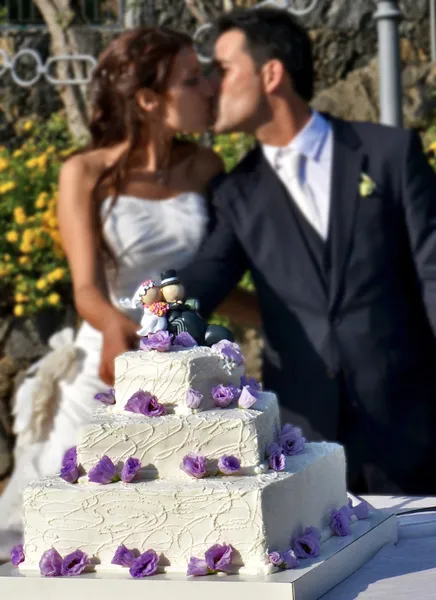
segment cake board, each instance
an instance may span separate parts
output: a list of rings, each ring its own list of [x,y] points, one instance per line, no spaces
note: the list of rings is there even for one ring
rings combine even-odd
[[[136,580],[131,578],[127,569],[114,572],[96,572],[68,578],[42,578],[37,570],[24,572],[8,563],[0,567],[0,599],[5,600],[67,600],[118,600],[127,594],[141,594],[153,600],[205,600],[223,600],[239,600],[243,597],[258,600],[269,598],[276,600],[316,600],[362,566],[386,544],[396,542],[398,526],[396,515],[389,511],[381,510],[371,514],[369,519],[353,523],[351,535],[344,537],[332,537],[322,544],[320,557],[300,561],[301,568],[283,571],[266,576],[244,576],[240,575],[188,578],[182,574],[162,574],[146,579]]]

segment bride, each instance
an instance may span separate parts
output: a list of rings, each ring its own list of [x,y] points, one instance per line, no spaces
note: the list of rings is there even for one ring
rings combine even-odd
[[[35,376],[24,383],[17,399],[15,413],[19,422],[14,473],[0,501],[0,546],[8,547],[7,537],[22,529],[22,490],[29,481],[58,471],[64,451],[76,444],[79,427],[90,418],[97,404],[92,396],[114,384],[114,357],[138,344],[137,330],[141,314],[124,313],[118,299],[132,296],[140,281],[159,279],[161,272],[169,268],[182,269],[195,254],[208,227],[208,207],[204,195],[208,182],[223,170],[222,162],[211,150],[178,139],[176,134],[204,132],[210,123],[212,90],[202,74],[191,40],[187,35],[164,28],[155,29],[143,27],[128,31],[110,43],[101,56],[93,75],[90,126],[91,142],[88,148],[68,160],[60,171],[58,218],[63,243],[71,269],[76,308],[83,321],[72,346],[61,347],[43,360]],[[51,374],[52,394],[44,394],[44,375]]]

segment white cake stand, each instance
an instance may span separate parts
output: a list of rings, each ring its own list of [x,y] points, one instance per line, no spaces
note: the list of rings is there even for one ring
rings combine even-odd
[[[352,534],[345,537],[332,537],[322,544],[321,556],[315,559],[309,559],[299,562],[304,566],[294,570],[281,571],[268,576],[212,576],[188,578],[182,574],[164,574],[138,580],[132,579],[127,569],[108,573],[91,573],[69,578],[42,578],[38,571],[24,572],[8,563],[0,567],[0,598],[6,600],[121,600],[129,595],[150,600],[224,600],[240,600],[245,597],[254,600],[316,600],[362,566],[383,546],[397,541],[397,518],[392,512],[381,510],[371,514],[369,519],[356,522],[352,525]]]

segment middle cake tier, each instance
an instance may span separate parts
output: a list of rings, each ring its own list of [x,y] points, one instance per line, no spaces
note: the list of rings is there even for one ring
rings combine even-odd
[[[140,458],[142,466],[138,476],[142,478],[186,478],[187,476],[180,468],[184,456],[190,452],[203,455],[212,460],[227,455],[235,455],[241,461],[241,474],[254,474],[256,470],[264,461],[267,446],[276,440],[280,426],[278,402],[274,393],[262,392],[251,409],[229,408],[211,410],[189,415],[177,415],[173,414],[157,417],[149,417],[132,413],[114,414],[104,407],[96,411],[91,422],[81,429],[77,448],[78,460],[87,473],[105,454],[116,464],[123,463],[129,457]]]

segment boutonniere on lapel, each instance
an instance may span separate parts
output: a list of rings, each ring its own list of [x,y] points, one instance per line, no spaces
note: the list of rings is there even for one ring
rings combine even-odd
[[[372,178],[365,173],[361,173],[361,177],[359,187],[359,192],[361,197],[366,197],[370,195],[375,191],[376,187],[376,185]]]

